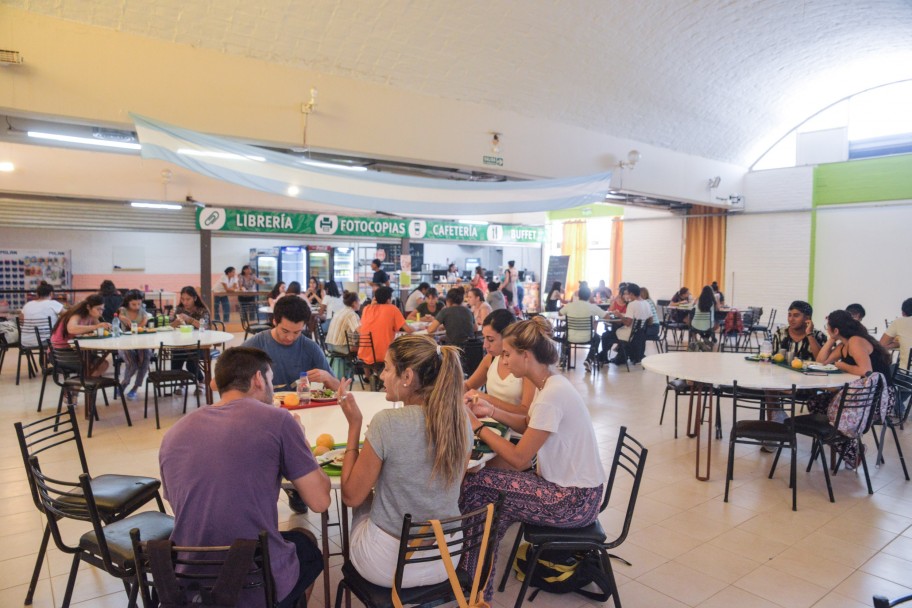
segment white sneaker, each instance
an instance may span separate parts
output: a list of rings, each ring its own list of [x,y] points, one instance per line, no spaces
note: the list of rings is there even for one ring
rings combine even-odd
[[[588,359],[584,360],[584,365],[586,372],[591,372],[592,368],[592,362]]]

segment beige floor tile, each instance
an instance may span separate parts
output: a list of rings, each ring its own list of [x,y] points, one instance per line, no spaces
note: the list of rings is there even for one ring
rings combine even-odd
[[[912,538],[904,537],[900,536],[889,544],[883,549],[883,553],[884,553],[898,557],[908,561],[912,561]]]
[[[788,551],[808,552],[814,554],[824,556],[828,559],[855,568],[860,566],[878,552],[877,550],[862,545],[845,543],[843,540],[819,530],[802,539],[800,544],[790,547]]]
[[[735,527],[757,515],[757,511],[752,510],[737,506],[730,502],[726,503],[721,500],[712,500],[690,509],[693,511],[712,518],[717,521],[723,522],[730,527]]]
[[[59,604],[54,599],[49,579],[45,578],[38,581],[33,598],[33,602],[30,608],[54,608]],[[24,584],[0,590],[0,606],[7,607],[15,607],[22,606],[28,589],[28,577],[30,574],[25,579]]]
[[[26,555],[1,561],[0,562],[0,590],[5,589],[19,585],[30,580],[34,569],[36,556],[34,555]],[[39,579],[47,579],[49,575],[46,565],[44,565],[39,575]]]
[[[703,542],[707,541],[734,527],[712,516],[703,514],[698,507],[678,514],[663,521],[659,525],[664,528],[685,534]]]
[[[707,599],[725,588],[728,584],[703,572],[698,571],[677,562],[669,562],[637,578],[638,582],[671,596],[687,605],[694,606]]]
[[[626,560],[632,565],[628,566],[616,560],[612,560],[612,566],[615,573],[630,578],[635,579],[640,576],[669,561],[667,557],[631,542],[626,542],[611,552]]]
[[[860,568],[861,571],[869,573],[901,585],[908,585],[912,584],[912,562],[906,560],[896,556],[884,553],[879,553],[873,557]]]
[[[698,608],[780,608],[777,604],[771,602],[736,587],[727,587],[714,596],[699,604]]]
[[[861,603],[835,592],[830,592],[813,606],[813,608],[869,608],[871,604],[869,603]]]
[[[894,583],[886,579],[858,570],[832,590],[842,595],[869,606],[875,594],[881,594],[889,598],[900,597],[912,593],[912,588]]]
[[[124,590],[122,581],[97,568],[89,568],[78,572],[73,590],[72,603],[78,603],[120,592]],[[68,578],[68,574],[55,576],[50,579],[55,599],[58,603],[62,603]]]
[[[787,608],[806,608],[811,606],[826,594],[828,589],[810,583],[799,577],[775,569],[767,566],[762,566],[736,582],[735,586]]]
[[[711,540],[708,544],[725,549],[743,557],[762,563],[776,556],[788,548],[786,544],[773,540],[737,528],[729,531]]]
[[[667,558],[672,559],[692,549],[702,543],[694,538],[682,533],[655,525],[632,534],[628,537],[630,542],[644,547]]]
[[[689,567],[731,584],[738,580],[760,566],[761,563],[710,544],[703,544],[678,557],[674,561],[685,565]]]
[[[789,573],[820,586],[831,589],[843,581],[853,572],[854,568],[845,564],[828,559],[823,555],[810,551],[793,547],[768,562],[768,566],[781,571]]]
[[[820,528],[822,532],[838,537],[848,544],[859,544],[874,549],[879,550],[896,538],[897,534],[873,527],[865,525],[850,513],[834,519]]]
[[[687,605],[677,600],[635,580],[633,580],[620,587],[618,592],[622,605],[638,608],[685,608]]]

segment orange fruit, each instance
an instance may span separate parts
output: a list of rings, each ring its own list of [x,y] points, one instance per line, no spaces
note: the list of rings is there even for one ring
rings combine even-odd
[[[287,406],[296,406],[300,404],[300,399],[296,393],[290,393],[285,395],[283,399],[283,404]]]
[[[796,358],[794,359],[793,359],[791,364],[792,368],[797,369],[802,369],[803,365],[802,361],[800,359]]]
[[[316,441],[316,445],[325,447],[328,449],[332,449],[335,444],[333,436],[329,434],[322,434],[317,437]]]

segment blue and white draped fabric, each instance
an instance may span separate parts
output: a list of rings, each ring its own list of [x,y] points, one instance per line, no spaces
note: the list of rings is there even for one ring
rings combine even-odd
[[[474,215],[544,211],[575,207],[605,200],[611,176],[610,172],[581,177],[492,183],[429,179],[369,171],[354,173],[331,168],[302,164],[300,158],[173,126],[151,119],[131,114],[142,146],[141,155],[145,158],[164,160],[201,174],[248,188],[303,200],[368,211],[407,214]]]

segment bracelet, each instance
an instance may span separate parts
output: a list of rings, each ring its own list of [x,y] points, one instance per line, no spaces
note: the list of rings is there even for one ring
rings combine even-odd
[[[479,437],[480,433],[485,427],[484,423],[483,425],[482,423],[478,428],[473,431],[473,435],[476,435],[474,436]]]
[[[491,411],[489,415],[489,417],[493,418],[496,410],[495,406],[492,403],[491,405]]]
[[[359,452],[360,448],[356,448],[349,448],[345,450],[344,454],[346,454],[353,451],[355,452]]]

